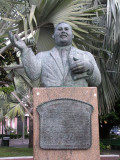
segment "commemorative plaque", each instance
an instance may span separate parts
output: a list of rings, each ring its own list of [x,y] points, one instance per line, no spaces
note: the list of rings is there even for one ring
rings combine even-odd
[[[80,101],[72,99],[54,99],[56,100],[49,101],[42,104],[37,107],[37,110],[40,115],[40,147],[43,149],[86,149],[90,148],[92,143],[91,128],[91,115],[93,110],[93,106],[87,103]]]

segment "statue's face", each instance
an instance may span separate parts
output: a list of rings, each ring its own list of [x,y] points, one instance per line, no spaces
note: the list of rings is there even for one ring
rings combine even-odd
[[[72,44],[72,37],[73,39],[72,29],[70,25],[66,23],[61,23],[57,25],[55,29],[54,36],[55,44],[58,46],[67,46]]]

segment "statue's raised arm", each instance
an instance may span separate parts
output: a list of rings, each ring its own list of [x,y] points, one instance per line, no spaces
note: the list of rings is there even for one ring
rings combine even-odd
[[[22,41],[18,35],[13,35],[13,33],[9,31],[9,38],[13,46],[17,48],[21,51],[21,57],[24,68],[28,76],[31,80],[35,80],[39,78],[40,78],[41,70],[41,64],[40,55],[39,58],[35,56],[35,55],[31,49],[27,47],[27,46],[23,40]]]

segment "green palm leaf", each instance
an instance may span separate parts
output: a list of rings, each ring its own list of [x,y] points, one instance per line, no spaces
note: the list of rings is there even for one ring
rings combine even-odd
[[[29,21],[29,26],[28,30],[23,28],[23,24],[21,16],[19,15],[9,17],[9,14],[1,14],[5,18],[9,18],[15,20],[19,20],[18,27],[16,22],[14,27],[12,22],[2,20],[2,24],[4,22],[5,26],[1,33],[2,36],[6,35],[6,31],[7,31],[9,27],[13,27],[14,32],[19,26],[20,32],[25,31],[25,33],[30,32],[34,35],[35,43],[37,43],[37,52],[41,51],[45,51],[50,49],[54,46],[54,42],[52,38],[53,31],[56,24],[63,21],[69,23],[72,27],[74,36],[73,45],[84,50],[88,50],[94,54],[98,60],[99,67],[101,70],[102,76],[102,80],[101,89],[99,90],[100,104],[102,104],[99,109],[100,113],[104,113],[110,111],[113,107],[117,98],[119,97],[119,91],[117,86],[118,84],[119,75],[120,61],[118,45],[114,47],[114,43],[118,41],[119,33],[120,32],[119,27],[120,19],[119,15],[120,9],[120,4],[119,0],[113,1],[108,0],[110,6],[107,21],[107,32],[106,43],[107,44],[103,45],[103,41],[105,30],[102,26],[106,23],[102,23],[102,25],[98,26],[97,25],[99,22],[101,16],[105,11],[106,8],[104,7],[101,8],[99,5],[91,5],[92,0],[33,0],[29,0],[30,4],[26,4],[30,12],[26,12],[24,3],[23,2],[21,11],[18,6],[19,4],[15,5],[12,0],[11,3],[8,3],[9,7],[14,6],[13,9],[17,10]],[[31,82],[19,71],[15,70],[14,72],[16,76],[20,77],[28,86],[32,88],[35,85]],[[109,63],[106,63],[108,59],[106,49],[110,50],[113,54],[111,59],[109,59]],[[19,93],[25,93],[28,91],[22,91],[22,88],[16,83],[19,87]],[[115,73],[109,72],[107,71],[115,71]],[[36,34],[32,33],[37,30]],[[101,60],[103,57],[104,61]],[[13,11],[11,10],[9,13]],[[105,46],[105,48],[101,47]]]
[[[18,102],[18,104],[12,103],[7,104],[9,105],[9,109],[6,115],[8,118],[12,119],[16,117],[17,116],[21,116],[22,120],[24,119],[24,111],[22,107]]]
[[[29,18],[28,19],[30,29],[33,35],[33,31],[36,27],[37,31],[40,27],[40,31],[39,38],[37,46],[39,46],[38,48],[38,52],[40,51],[44,51],[52,48],[54,44],[53,40],[51,39],[53,32],[54,26],[58,23],[63,21],[69,23],[72,27],[75,34],[75,39],[77,38],[77,42],[80,43],[84,38],[84,42],[90,43],[91,41],[95,41],[91,38],[90,40],[86,39],[86,38],[88,34],[92,34],[96,32],[96,38],[96,39],[100,39],[97,36],[99,30],[103,30],[104,29],[97,27],[95,24],[93,27],[92,22],[93,18],[96,17],[96,12],[99,13],[99,9],[101,13],[101,11],[100,7],[92,6],[91,4],[92,0],[85,0],[87,1],[81,0],[34,0],[30,0],[29,2],[30,4],[26,3],[23,1],[24,3],[21,2],[22,6],[21,9],[19,2],[16,6],[14,2],[18,2],[16,1],[11,0],[8,4],[10,8],[12,6],[9,13],[13,11],[13,9],[16,13],[16,16],[11,16],[14,22],[14,20],[20,21],[18,22],[20,31],[23,31],[23,24],[21,28],[21,22],[22,24],[21,18],[22,20],[23,18],[25,35],[26,35],[27,31],[27,22],[25,17]],[[17,29],[17,25],[13,26],[13,22],[9,22],[9,19],[6,19],[6,27],[4,27],[4,29],[3,33],[6,33],[8,26],[7,27],[8,21],[9,23],[9,27],[13,27],[13,29]],[[25,9],[29,8],[31,5],[30,14],[27,13]],[[94,46],[94,42],[90,44],[89,47]],[[3,17],[5,20],[5,18],[10,18],[7,14],[7,17]],[[42,35],[43,31],[45,34],[45,36]],[[97,47],[93,47],[91,48],[97,49]],[[100,35],[103,32],[99,32]],[[78,48],[80,46],[76,44]],[[47,46],[46,44],[45,46],[46,42],[47,40]],[[35,8],[36,5],[36,10]],[[94,27],[94,32],[93,30]]]
[[[97,7],[93,7],[89,8],[90,4],[91,1],[86,1],[86,3],[82,0],[75,0],[74,2],[71,0],[65,0],[59,1],[61,0],[54,1],[56,0],[51,1],[47,0],[45,1],[41,1],[41,3],[37,2],[36,4],[31,1],[31,5],[33,4],[37,6],[35,13],[35,15],[38,25],[40,28],[41,33],[38,42],[37,46],[41,46],[38,48],[38,51],[41,51],[48,50],[54,46],[54,42],[51,39],[53,33],[53,29],[56,24],[63,21],[68,23],[72,26],[73,30],[73,34],[75,34],[75,38],[74,42],[76,42],[76,37],[77,39],[77,41],[80,45],[80,43],[84,38],[84,42],[86,42],[86,39],[88,43],[91,41],[95,40],[92,38],[89,40],[87,40],[86,38],[88,34],[93,34],[93,27],[95,32],[96,30],[96,34],[98,34],[98,31],[102,29],[103,30],[102,26],[101,28],[100,28],[94,25],[92,25],[92,17],[94,17],[96,16],[96,12],[98,9]],[[43,29],[44,30],[45,27],[45,33],[46,34],[42,34]],[[47,40],[48,44],[44,46],[44,43],[45,45]],[[89,47],[93,46],[92,42],[90,46],[89,44]],[[103,32],[99,32],[100,35]],[[76,44],[78,48],[79,46],[81,46]],[[97,49],[97,47],[94,47],[94,49]],[[96,39],[98,39],[97,37],[96,35]],[[44,35],[46,36],[44,37],[43,35]],[[46,11],[47,9],[47,13]]]

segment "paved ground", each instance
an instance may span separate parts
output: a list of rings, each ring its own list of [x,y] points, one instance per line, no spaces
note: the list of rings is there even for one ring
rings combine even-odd
[[[18,139],[11,139],[9,142],[9,146],[12,147],[23,148],[27,148],[29,143],[29,140],[27,139],[23,140],[22,138]],[[1,145],[1,138],[0,140],[0,147]]]

